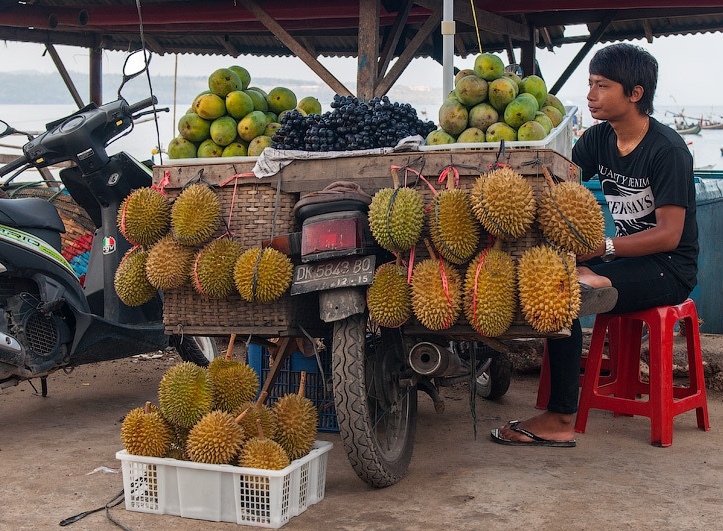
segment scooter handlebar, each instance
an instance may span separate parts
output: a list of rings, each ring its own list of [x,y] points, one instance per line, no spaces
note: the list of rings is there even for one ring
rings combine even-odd
[[[12,172],[25,166],[28,162],[27,157],[23,155],[4,165],[0,169],[0,176],[4,176]]]
[[[150,107],[158,103],[156,96],[152,96],[136,103],[128,106],[127,111],[130,117],[137,112],[142,110],[148,107]]]

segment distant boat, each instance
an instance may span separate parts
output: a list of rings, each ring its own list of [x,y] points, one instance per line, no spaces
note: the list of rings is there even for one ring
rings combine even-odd
[[[680,135],[693,134],[699,134],[702,127],[700,123],[692,125],[684,124],[675,124],[675,129]]]
[[[699,134],[702,128],[703,118],[697,119],[697,123],[689,124],[686,118],[691,118],[684,115],[683,110],[681,112],[675,113],[666,110],[666,114],[672,114],[675,118],[674,123],[669,125],[682,135],[691,134]]]
[[[701,129],[706,130],[712,130],[723,129],[723,122],[715,121],[711,119],[701,119]]]

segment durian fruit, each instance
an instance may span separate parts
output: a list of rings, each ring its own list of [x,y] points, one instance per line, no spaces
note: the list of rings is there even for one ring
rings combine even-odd
[[[371,232],[378,244],[383,248],[391,252],[403,252],[412,248],[420,238],[424,223],[424,208],[422,196],[416,189],[398,186],[398,179],[394,170],[392,173],[395,187],[381,189],[373,196],[368,215]]]
[[[471,200],[473,212],[476,218],[489,233],[495,237],[511,241],[523,236],[533,223],[535,217],[536,205],[532,187],[528,180],[508,166],[503,166],[487,173],[476,180],[471,192]]]
[[[153,244],[166,234],[170,228],[170,220],[171,204],[169,200],[156,189],[151,187],[145,187],[135,190],[122,201],[117,216],[117,224],[120,231],[127,240],[135,245],[149,246]]]
[[[172,235],[168,234],[151,247],[148,253],[145,270],[147,279],[151,285],[158,289],[165,290],[179,287],[187,281],[192,268],[194,257],[193,249],[182,244],[175,240]]]
[[[171,210],[171,230],[176,240],[187,246],[199,245],[209,240],[219,226],[221,209],[219,197],[208,185],[197,183],[186,187],[174,201]]]
[[[236,262],[243,251],[241,244],[229,237],[223,237],[212,241],[203,248],[199,250],[194,261],[191,275],[194,288],[200,293],[215,298],[223,298],[229,296],[234,290],[234,284],[233,273]]]
[[[429,211],[429,229],[432,241],[437,252],[446,260],[455,264],[463,264],[470,260],[476,251],[479,243],[480,231],[480,225],[474,216],[472,211],[469,193],[465,190],[454,188],[454,178],[448,178],[448,188],[436,194]]]
[[[312,401],[304,396],[306,374],[303,370],[300,377],[300,385],[298,393],[288,393],[276,401],[272,408],[277,420],[277,426],[274,440],[280,444],[292,460],[305,456],[311,451],[317,435],[318,412]]]
[[[220,356],[211,361],[208,367],[208,373],[212,388],[213,399],[212,408],[232,413],[241,405],[254,399],[258,391],[259,385],[259,377],[252,367],[245,363],[226,357]]]
[[[494,337],[503,334],[511,325],[515,315],[516,307],[516,278],[514,261],[511,256],[500,248],[500,239],[494,245],[478,254],[469,265],[466,273],[464,291],[464,308],[465,314],[471,326],[483,336]]]
[[[390,328],[399,327],[407,321],[411,315],[411,289],[407,281],[407,273],[405,268],[399,264],[401,260],[397,259],[397,263],[389,263],[381,265],[375,272],[373,281],[367,291],[366,297],[370,318],[380,326]]]
[[[524,317],[534,329],[544,333],[556,332],[571,326],[573,319],[577,317],[580,306],[580,290],[574,256],[567,252],[556,250],[546,244],[527,249],[518,261],[517,267],[519,300]]]
[[[257,431],[257,421],[260,421],[265,434],[274,439],[277,428],[277,420],[275,415],[271,408],[265,404],[268,393],[264,391],[255,402],[249,401],[242,404],[235,410],[239,424],[244,428],[245,432],[251,434]],[[239,415],[245,412],[244,416]]]
[[[276,300],[288,289],[291,284],[293,272],[293,265],[289,257],[277,250],[270,247],[265,248],[255,247],[243,252],[236,262],[234,269],[234,281],[237,289],[243,299],[249,302],[270,302]]]
[[[462,294],[460,273],[449,262],[437,258],[429,245],[428,246],[431,257],[418,263],[414,267],[411,286],[412,290],[412,308],[415,315],[422,325],[432,330],[441,330],[451,327],[457,320],[461,312],[462,304]]]
[[[148,256],[148,252],[141,247],[137,246],[132,248],[125,254],[116,270],[114,277],[114,286],[117,294],[121,301],[128,306],[139,306],[151,300],[155,295],[157,290],[148,280],[145,269]]]
[[[161,414],[157,407],[151,405],[151,402],[146,402],[145,407],[133,408],[125,417],[121,426],[121,438],[123,446],[129,454],[153,457],[165,457],[169,451],[174,437],[173,429]]]
[[[191,362],[183,362],[169,368],[164,374],[160,382],[158,392],[160,409],[164,417],[173,424],[185,428],[191,428],[202,416],[211,411],[212,399],[212,386],[206,369]]]
[[[556,245],[579,255],[591,254],[604,239],[604,218],[602,210],[593,193],[582,184],[572,181],[568,181],[555,185],[547,169],[542,166],[549,186],[538,199],[538,223],[543,234],[548,240]]]
[[[257,424],[258,428],[258,436],[250,439],[245,443],[241,452],[238,458],[237,466],[252,468],[270,470],[281,470],[290,465],[290,457],[281,445],[275,441],[266,437],[262,426],[259,420]]]
[[[190,430],[186,443],[186,450],[191,460],[197,462],[215,464],[231,464],[241,451],[244,440],[244,431],[231,414],[223,411],[213,410],[203,416]]]

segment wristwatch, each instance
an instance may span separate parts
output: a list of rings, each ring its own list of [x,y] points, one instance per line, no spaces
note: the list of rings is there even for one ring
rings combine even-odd
[[[609,262],[615,259],[615,250],[612,238],[608,237],[605,240],[605,250],[600,259],[604,262]]]

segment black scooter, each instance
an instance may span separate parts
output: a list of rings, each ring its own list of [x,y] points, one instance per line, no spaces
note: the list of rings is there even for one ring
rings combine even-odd
[[[0,389],[40,377],[43,397],[47,395],[46,377],[54,371],[89,363],[122,358],[175,346],[184,360],[206,366],[218,351],[212,338],[166,335],[162,321],[162,294],[158,293],[150,302],[138,307],[129,307],[121,302],[114,289],[114,274],[120,260],[131,245],[119,232],[116,221],[119,205],[133,190],[153,184],[150,169],[123,152],[109,156],[106,149],[110,143],[132,130],[135,118],[155,112],[156,97],[152,97],[131,105],[121,95],[121,90],[128,81],[146,71],[150,57],[148,51],[138,51],[129,55],[125,63],[117,100],[100,106],[91,104],[66,117],[46,125],[46,131],[23,145],[23,155],[0,169],[0,177],[8,176],[5,186],[28,167],[42,168],[68,161],[73,164],[59,172],[64,187],[77,204],[85,210],[96,227],[83,286],[61,252],[61,233],[65,232],[64,224],[54,205],[41,198],[0,199]],[[0,137],[19,132],[0,120]]]

